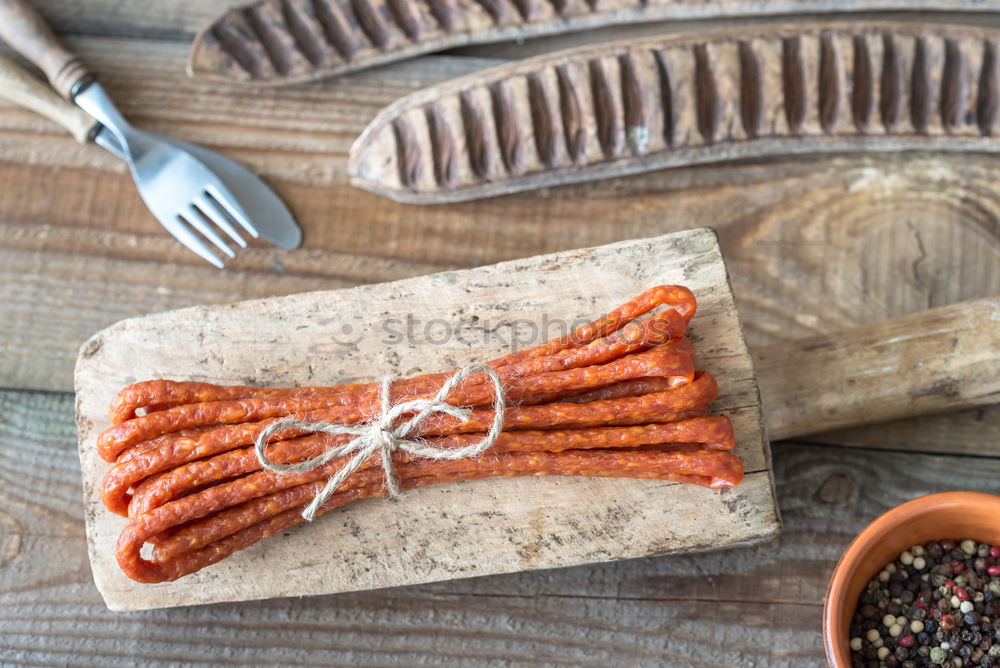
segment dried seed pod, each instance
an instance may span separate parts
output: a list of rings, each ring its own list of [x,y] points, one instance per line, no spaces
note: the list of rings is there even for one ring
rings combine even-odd
[[[430,203],[465,200],[676,166],[740,158],[830,152],[925,150],[1000,151],[992,136],[997,121],[1000,66],[996,54],[1000,31],[970,27],[873,22],[762,25],[604,44],[555,53],[494,68],[419,91],[384,109],[352,146],[349,168],[352,184],[403,202]],[[446,160],[450,167],[445,179],[435,167]],[[394,129],[401,123],[409,129],[405,136]]]
[[[683,0],[418,0],[254,0],[226,11],[198,32],[187,64],[191,75],[220,80],[278,84],[308,81],[458,46],[576,31],[606,25],[711,17],[776,15],[789,12],[814,13],[903,9],[989,12],[1000,9],[999,0],[839,0],[833,3],[820,0],[719,0],[710,4]]]

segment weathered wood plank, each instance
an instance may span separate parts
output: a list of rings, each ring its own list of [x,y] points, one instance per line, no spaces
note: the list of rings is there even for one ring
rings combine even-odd
[[[780,528],[772,495],[769,454],[763,436],[757,387],[714,232],[703,229],[389,283],[163,314],[125,321],[97,334],[85,347],[76,367],[77,410],[91,558],[98,586],[110,608],[131,610],[185,604],[339,592],[716,547],[771,538]],[[126,521],[108,512],[99,498],[100,481],[109,467],[96,455],[96,438],[108,425],[107,408],[121,387],[148,378],[193,379],[225,384],[316,385],[374,381],[383,374],[400,377],[464,366],[568,333],[574,327],[660,283],[687,285],[698,297],[698,313],[688,332],[699,352],[698,365],[716,376],[721,391],[712,409],[732,416],[739,454],[748,476],[735,490],[712,490],[656,481],[570,478],[489,479],[415,490],[387,516],[385,501],[356,504],[174,582],[156,586],[138,585],[121,574],[112,548]],[[340,556],[336,565],[325,559],[332,549]],[[282,563],[281,577],[274,577],[273,563]]]
[[[798,667],[823,663],[819,631],[822,593],[837,557],[858,529],[888,507],[921,494],[949,489],[993,491],[1000,472],[1000,453],[992,441],[993,459],[919,455],[780,443],[775,446],[776,480],[786,529],[780,539],[758,546],[693,555],[654,558],[480,578],[365,593],[171,609],[122,615],[109,612],[99,598],[87,561],[71,395],[0,391],[0,664],[72,663],[107,666],[143,665],[245,663],[294,665],[344,663],[408,665],[462,660],[465,665],[551,665],[563,662],[578,665],[757,665]]]
[[[189,41],[199,27],[234,4],[232,0],[159,0],[154,3],[122,2],[115,0],[90,0],[84,4],[71,0],[35,0],[33,3],[57,32],[84,35],[166,38]]]

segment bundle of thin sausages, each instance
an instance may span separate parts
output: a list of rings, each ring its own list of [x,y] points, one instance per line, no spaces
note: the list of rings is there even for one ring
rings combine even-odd
[[[735,440],[729,418],[707,415],[718,392],[712,374],[694,368],[693,349],[684,333],[697,305],[688,288],[657,286],[567,336],[488,362],[502,380],[507,396],[503,433],[485,453],[473,459],[423,460],[398,450],[391,455],[401,489],[492,477],[560,475],[661,479],[718,488],[736,486],[743,478],[742,462],[731,451]],[[116,557],[124,573],[138,582],[172,582],[302,521],[302,510],[346,460],[343,456],[306,472],[281,474],[262,469],[253,447],[258,435],[272,423],[290,416],[306,421],[353,425],[371,419],[378,404],[378,383],[324,387],[266,388],[151,379],[122,389],[109,409],[112,426],[97,439],[100,456],[114,465],[104,478],[101,494],[107,508],[130,519],[117,542]],[[467,421],[436,413],[418,425],[418,436],[438,448],[462,447],[481,439],[493,420],[493,385],[485,373],[468,376],[444,400],[449,404],[473,409]],[[273,434],[266,449],[269,459],[282,465],[302,461],[346,443],[350,437],[289,428]],[[385,474],[375,456],[349,477],[319,509],[318,515],[359,499],[386,495]],[[391,383],[390,402],[434,397],[451,372],[404,378]]]

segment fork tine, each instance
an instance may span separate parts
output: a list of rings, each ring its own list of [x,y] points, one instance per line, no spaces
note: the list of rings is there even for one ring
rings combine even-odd
[[[216,247],[231,258],[235,258],[236,254],[227,244],[223,238],[218,234],[212,226],[208,224],[199,212],[194,206],[189,206],[186,211],[181,214],[182,219],[194,227],[199,233],[210,241]]]
[[[170,221],[170,225],[164,222],[164,225],[172,235],[189,249],[219,269],[223,269],[225,265],[198,236],[194,234],[181,217],[177,215],[176,220]]]
[[[229,220],[225,212],[210,197],[199,196],[194,199],[194,204],[198,210],[225,232],[228,236],[240,246],[245,248],[247,245],[245,241]]]
[[[232,202],[232,198],[228,190],[224,192],[218,188],[213,184],[208,184],[205,189],[211,197],[235,220],[254,238],[259,238],[259,233],[256,228],[244,213],[240,207]]]

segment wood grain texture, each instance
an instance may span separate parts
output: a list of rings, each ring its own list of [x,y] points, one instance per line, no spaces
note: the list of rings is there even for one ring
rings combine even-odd
[[[769,436],[778,439],[802,436],[824,430],[869,424],[998,403],[1000,393],[1000,297],[955,304],[870,325],[757,350],[753,356],[763,399]]]
[[[793,668],[821,665],[820,614],[827,579],[840,553],[863,525],[888,508],[918,495],[951,489],[994,491],[1000,468],[998,441],[985,438],[980,457],[934,456],[782,443],[775,445],[775,476],[785,528],[780,538],[755,546],[700,554],[670,556],[477,578],[371,592],[146,611],[123,615],[107,611],[94,585],[87,557],[71,394],[0,392],[0,663],[18,665],[61,664],[113,666],[239,663],[281,665],[347,664],[405,665],[461,662],[465,665],[594,665],[680,666],[757,665]],[[958,439],[940,442],[947,451],[960,444]]]
[[[1000,406],[993,405],[947,414],[913,418],[906,420],[837,430],[805,437],[802,441],[848,446],[946,454],[978,455],[994,453],[1000,444]]]
[[[1000,292],[1000,216],[994,159],[986,156],[864,156],[691,167],[446,207],[406,207],[350,188],[344,170],[349,144],[377,111],[401,95],[514,58],[582,44],[717,26],[715,21],[633,25],[464,49],[462,57],[426,57],[311,87],[254,91],[187,80],[183,69],[189,41],[198,28],[232,4],[229,0],[126,2],[119,0],[34,0],[57,31],[85,37],[68,41],[95,69],[128,116],[143,126],[213,147],[261,172],[291,205],[306,231],[306,248],[292,254],[254,246],[223,274],[201,267],[149,218],[121,165],[98,149],[78,146],[59,127],[24,110],[0,104],[0,386],[71,390],[75,352],[89,335],[121,318],[171,308],[376,282],[677,230],[705,221],[718,228],[750,344],[760,346],[789,341]],[[0,664],[158,665],[240,663],[415,665],[463,661],[469,665],[628,663],[715,666],[720,655],[732,665],[821,666],[818,604],[834,561],[857,529],[887,507],[920,494],[951,489],[994,491],[999,472],[988,459],[1000,444],[1000,411],[993,407],[818,435],[823,442],[856,446],[856,451],[777,444],[776,463],[785,530],[780,540],[755,548],[480,578],[378,592],[118,614],[107,612],[93,584],[86,553],[70,395],[3,391],[0,407],[0,507],[18,522],[15,532],[5,516],[0,543],[19,535],[17,558],[0,566]],[[997,15],[952,13],[947,20],[996,27]],[[909,457],[915,449],[953,456]]]
[[[401,3],[396,0],[253,0],[230,8],[201,29],[195,38],[187,68],[192,75],[218,81],[284,84],[311,81],[453,47],[556,34],[621,24],[746,16],[752,17],[833,12],[909,10],[944,10],[959,14],[970,11],[996,11],[991,0],[931,0],[880,2],[865,0],[839,0],[834,4],[809,0],[766,0],[762,2],[727,0],[709,5],[693,0],[606,0],[602,2],[568,2],[564,0],[462,0]]]
[[[127,320],[99,333],[84,346],[76,370],[77,409],[91,557],[95,579],[109,608],[134,610],[188,604],[338,592],[709,548],[773,537],[780,527],[773,498],[769,453],[763,437],[757,387],[714,232],[693,231],[336,292],[321,292]],[[431,487],[408,494],[403,504],[361,503],[256,546],[176,582],[150,586],[127,580],[114,561],[113,545],[124,523],[104,508],[99,495],[100,480],[108,467],[96,454],[96,437],[107,425],[106,410],[119,389],[140,379],[159,378],[206,380],[222,384],[323,385],[374,380],[384,373],[397,377],[457,367],[568,333],[574,327],[658,284],[686,284],[699,299],[698,315],[688,331],[699,353],[699,365],[716,375],[721,390],[713,410],[731,416],[747,477],[738,488],[718,491],[654,481],[570,478],[492,479]]]
[[[117,0],[89,0],[84,6],[74,0],[34,0],[33,4],[58,34],[83,35],[118,38],[168,39],[186,43],[185,56],[196,33],[224,13],[245,2],[240,0],[161,0],[155,4],[128,2]],[[510,36],[507,41],[464,47],[454,50],[464,54],[491,55],[507,59],[545,52],[584,42],[595,43],[623,36],[637,36],[682,31],[699,26],[774,20],[772,15],[758,13],[761,7],[759,3],[751,13],[715,17],[717,11],[703,6],[699,16],[681,20],[664,20],[645,23],[627,23],[617,26],[582,29],[576,32],[547,34],[543,39],[519,39]],[[941,12],[931,9],[937,4],[954,0],[892,0],[878,3],[880,8],[864,11],[865,15],[884,19],[894,17],[900,20],[933,20],[941,17]],[[985,26],[1000,25],[996,14],[980,4],[984,9],[956,10],[948,14],[949,21]],[[828,3],[810,11],[801,3],[795,3],[790,12],[787,8],[780,13],[784,16],[806,20],[819,16],[837,16],[836,11]],[[430,0],[429,7],[451,4],[443,1]],[[684,0],[697,8],[697,3]]]
[[[993,158],[981,155],[834,158],[691,167],[449,206],[407,207],[350,188],[344,169],[348,146],[370,117],[399,95],[497,63],[483,59],[434,57],[354,75],[320,86],[259,91],[248,97],[241,88],[199,84],[183,76],[184,44],[164,41],[91,38],[70,42],[94,67],[125,113],[139,125],[216,149],[260,172],[288,203],[305,230],[305,248],[292,253],[253,245],[224,273],[202,266],[149,216],[122,165],[99,148],[78,145],[56,125],[23,109],[0,105],[0,317],[0,387],[70,390],[76,350],[92,333],[124,317],[182,307],[377,282],[684,229],[704,220],[717,227],[750,345],[756,347],[800,339],[951,303],[1000,293],[1000,199]],[[968,428],[963,417],[922,420],[912,438]],[[887,426],[884,434],[895,443],[908,431],[906,425]],[[987,411],[982,428],[998,428],[1000,414]],[[880,427],[865,430],[871,444],[881,443]],[[131,5],[125,5],[121,20],[136,18]],[[71,6],[49,6],[71,18]],[[106,24],[101,29],[113,33],[120,24]],[[581,218],[580,203],[585,197],[587,214]]]
[[[794,154],[864,151],[1000,151],[1000,143],[993,137],[1000,93],[1000,62],[994,57],[1000,31],[941,25],[855,21],[851,23],[777,23],[616,42],[553,53],[487,70],[414,93],[382,110],[352,146],[348,170],[353,184],[397,200],[412,203],[453,202],[683,165]],[[489,169],[473,169],[471,155],[462,142],[452,151],[453,135],[468,139],[470,132],[459,100],[476,100],[481,90],[507,90],[503,115],[493,106],[494,123],[499,130],[522,127],[519,165],[511,167],[504,142],[495,142],[483,126],[477,129]],[[454,176],[445,180],[430,167],[445,136],[456,163]],[[562,124],[581,125],[593,140],[584,150],[559,140]],[[538,99],[571,96],[573,114],[538,112]],[[426,115],[435,117],[434,133],[429,132]],[[777,101],[764,108],[762,100]]]
[[[84,4],[71,0],[34,0],[33,4],[58,35],[90,35],[113,37],[168,39],[188,42],[202,25],[233,5],[233,0],[164,0],[154,3],[122,2],[118,0],[90,0]]]

